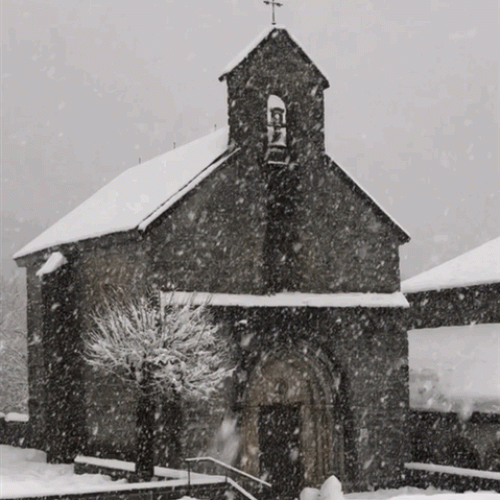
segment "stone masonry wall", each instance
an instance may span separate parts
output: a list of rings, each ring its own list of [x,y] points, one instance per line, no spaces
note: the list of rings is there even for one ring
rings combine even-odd
[[[265,260],[266,228],[266,199],[265,180],[255,164],[242,162],[252,157],[251,152],[242,151],[240,155],[203,182],[180,205],[164,216],[147,232],[151,250],[150,277],[162,290],[205,291],[223,293],[267,293]],[[392,230],[356,192],[323,160],[316,164],[309,164],[300,177],[300,203],[290,227],[295,233],[293,244],[294,257],[290,260],[285,289],[304,292],[322,293],[343,292],[368,292],[391,293],[399,289],[399,267],[398,242]]]
[[[135,459],[136,425],[136,396],[133,387],[114,376],[105,374],[101,371],[86,365],[83,372],[85,392],[85,431],[87,435],[86,452],[106,458]],[[134,242],[126,242],[106,248],[95,247],[82,254],[79,267],[82,292],[82,320],[81,333],[84,338],[87,329],[92,327],[91,315],[102,306],[106,307],[106,301],[125,301],[134,296],[138,297],[145,293],[145,273],[146,265],[143,247]]]
[[[149,278],[162,290],[203,291],[226,293],[263,293],[262,271],[262,248],[265,225],[263,205],[263,183],[255,164],[244,165],[238,156],[205,180],[177,206],[154,224],[147,232],[151,250]]]
[[[436,290],[405,294],[411,306],[408,329],[435,328],[444,326],[477,324],[484,323],[500,323],[500,283],[495,284]]]
[[[335,426],[341,426],[344,440],[342,461],[334,460],[337,464],[343,464],[344,470],[336,470],[347,490],[361,490],[370,486],[379,487],[401,484],[402,466],[409,456],[406,425],[409,398],[408,377],[408,349],[403,310],[387,310],[363,308],[347,309],[251,309],[235,308],[225,314],[226,321],[233,325],[236,337],[241,339],[239,356],[240,366],[238,373],[236,391],[237,407],[243,408],[245,403],[246,386],[264,353],[275,353],[287,346],[299,355],[318,357],[320,353],[328,359],[336,371],[341,373],[340,389],[341,395],[332,411]]]
[[[27,279],[27,317],[28,349],[28,374],[29,394],[28,411],[30,418],[29,425],[31,438],[30,445],[38,449],[46,450],[45,431],[47,422],[46,409],[46,385],[47,381],[45,367],[45,358],[42,340],[43,336],[43,308],[40,279],[36,276],[37,266],[29,266],[26,273]]]

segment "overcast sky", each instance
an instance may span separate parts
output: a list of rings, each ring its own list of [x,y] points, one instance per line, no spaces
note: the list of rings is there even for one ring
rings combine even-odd
[[[270,23],[270,9],[260,0],[2,0],[2,260],[4,272],[11,271],[10,255],[125,169],[171,149],[226,124],[226,85],[217,80],[226,64]],[[409,277],[500,235],[499,107],[498,102],[500,19],[498,0],[403,0],[283,0],[284,6],[277,10],[277,23],[286,25],[329,79],[331,87],[326,92],[326,139],[328,152],[411,234],[412,242],[402,247],[402,277]]]

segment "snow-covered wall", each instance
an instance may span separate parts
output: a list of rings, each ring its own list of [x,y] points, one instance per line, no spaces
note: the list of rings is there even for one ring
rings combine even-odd
[[[412,408],[422,410],[452,411],[459,413],[464,417],[470,416],[473,411],[500,413],[500,323],[488,323],[463,326],[453,326],[430,329],[412,330],[408,332],[409,340],[410,390],[410,402]]]

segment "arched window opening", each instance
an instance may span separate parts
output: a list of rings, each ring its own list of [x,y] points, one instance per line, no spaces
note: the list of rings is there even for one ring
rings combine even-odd
[[[271,146],[279,146],[286,147],[286,108],[284,102],[277,95],[269,95],[267,106],[268,140],[268,144]]]

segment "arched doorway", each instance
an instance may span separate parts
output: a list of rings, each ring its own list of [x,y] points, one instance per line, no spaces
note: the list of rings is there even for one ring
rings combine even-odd
[[[338,406],[340,382],[340,374],[332,371],[326,358],[320,355],[313,357],[288,349],[264,356],[253,371],[245,394],[241,417],[242,467],[251,474],[266,478],[280,489],[280,485],[285,489],[280,496],[293,498],[303,487],[320,485],[325,478],[333,473],[342,479],[344,474],[343,453],[343,428]]]

